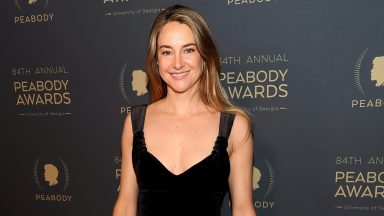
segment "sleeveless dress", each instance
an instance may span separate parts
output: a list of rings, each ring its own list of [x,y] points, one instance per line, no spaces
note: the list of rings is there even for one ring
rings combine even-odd
[[[134,135],[133,139],[132,160],[139,190],[138,198],[137,215],[144,216],[220,216],[223,199],[228,190],[228,179],[230,172],[230,164],[228,155],[226,150],[228,143],[228,138],[231,130],[235,115],[228,113],[221,113],[219,131],[215,144],[210,155],[180,174],[176,175],[172,173],[153,155],[147,151],[143,129],[146,110],[146,105],[132,107],[131,115],[133,131]]]

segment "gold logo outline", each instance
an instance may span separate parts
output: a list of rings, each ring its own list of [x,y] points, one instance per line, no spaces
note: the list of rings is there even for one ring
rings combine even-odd
[[[366,94],[361,84],[360,74],[361,72],[361,65],[363,61],[368,50],[368,48],[365,48],[357,59],[355,64],[354,71],[354,77],[355,85],[359,91],[363,96],[366,96]]]
[[[129,100],[125,91],[125,85],[124,76],[125,76],[124,74],[126,70],[126,68],[128,64],[129,63],[125,63],[121,71],[120,72],[119,81],[119,85],[120,91],[123,97],[126,101],[126,102],[130,103],[130,100]]]
[[[33,171],[33,175],[35,182],[40,190],[43,191],[44,191],[44,189],[41,184],[39,178],[38,170],[38,166],[40,162],[40,155],[36,160],[34,164]],[[69,183],[71,179],[70,178],[69,169],[65,162],[59,156],[59,160],[64,169],[65,177],[65,181],[64,186],[62,192],[65,192],[68,187]]]
[[[274,171],[273,167],[270,162],[266,159],[264,157],[264,161],[267,168],[268,169],[269,177],[268,187],[266,193],[264,194],[264,198],[266,198],[272,191],[274,187],[275,183],[275,177],[276,179],[275,170]],[[260,169],[254,166],[253,168],[260,170]],[[254,188],[253,191],[258,190],[258,188]]]
[[[21,11],[20,12],[24,13],[23,9],[20,4],[19,0],[14,0],[15,3],[17,8]],[[45,2],[43,9],[44,10],[46,10],[48,6],[49,2],[49,0],[44,0]]]

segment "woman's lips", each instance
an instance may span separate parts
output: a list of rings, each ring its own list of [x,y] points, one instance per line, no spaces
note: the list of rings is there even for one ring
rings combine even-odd
[[[186,77],[189,72],[190,71],[187,71],[183,72],[179,72],[173,73],[169,73],[173,78],[177,79],[181,79]]]

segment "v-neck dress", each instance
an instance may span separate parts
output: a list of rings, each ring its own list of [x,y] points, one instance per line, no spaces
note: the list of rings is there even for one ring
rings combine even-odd
[[[137,216],[144,216],[219,216],[224,197],[228,190],[228,179],[230,172],[230,164],[228,154],[226,150],[228,143],[228,138],[230,134],[235,115],[231,113],[220,113],[220,121],[219,132],[211,154],[206,157],[182,173],[177,175],[171,172],[153,155],[147,151],[143,129],[147,105],[141,105],[132,107],[131,115],[133,131],[134,135],[133,139],[132,160],[139,191],[138,197]]]

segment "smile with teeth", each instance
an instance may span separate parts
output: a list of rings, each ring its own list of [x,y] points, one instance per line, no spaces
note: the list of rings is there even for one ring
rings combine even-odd
[[[184,72],[180,72],[174,73],[169,73],[172,77],[180,79],[180,78],[184,78],[188,73],[188,71]]]

